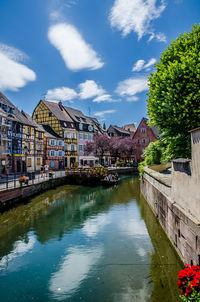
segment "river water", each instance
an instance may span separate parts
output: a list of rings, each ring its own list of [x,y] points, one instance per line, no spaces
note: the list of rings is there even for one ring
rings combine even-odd
[[[117,302],[143,302],[147,301],[156,302],[172,302],[179,301],[179,292],[177,288],[177,275],[182,266],[181,262],[140,192],[138,179],[131,177],[125,177],[117,187],[107,188],[89,188],[77,186],[64,186],[47,192],[31,200],[31,202],[8,211],[0,216],[0,302],[24,302],[35,301],[48,302],[52,301]]]

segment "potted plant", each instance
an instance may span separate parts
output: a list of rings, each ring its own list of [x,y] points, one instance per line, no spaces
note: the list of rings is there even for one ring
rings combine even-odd
[[[22,187],[23,183],[28,184],[28,180],[29,180],[27,177],[23,176],[21,176],[18,181],[19,181],[20,187]]]

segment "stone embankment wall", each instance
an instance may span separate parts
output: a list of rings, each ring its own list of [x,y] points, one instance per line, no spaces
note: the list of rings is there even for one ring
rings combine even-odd
[[[16,188],[7,190],[0,192],[0,198],[1,202],[0,207],[0,211],[3,211],[11,207],[20,202],[27,201],[31,197],[47,190],[52,189],[58,186],[63,185],[66,183],[66,177],[62,177],[58,178],[52,179],[46,181],[35,184],[28,185],[20,188]]]
[[[172,243],[184,262],[190,264],[196,264],[200,265],[200,165],[200,128],[199,128],[192,131],[192,161],[182,159],[174,160],[172,164],[172,177],[152,170],[153,169],[145,168],[143,178],[141,181],[141,191],[157,217]]]

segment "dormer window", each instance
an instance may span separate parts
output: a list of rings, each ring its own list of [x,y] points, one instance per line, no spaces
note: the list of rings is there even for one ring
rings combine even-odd
[[[67,126],[66,122],[62,123],[64,124],[64,127],[68,127]]]
[[[74,124],[72,123],[71,122],[71,127],[74,128]]]
[[[93,131],[93,126],[89,125],[88,128],[88,129],[90,132]]]
[[[83,125],[81,124],[79,124],[79,130],[83,130]]]

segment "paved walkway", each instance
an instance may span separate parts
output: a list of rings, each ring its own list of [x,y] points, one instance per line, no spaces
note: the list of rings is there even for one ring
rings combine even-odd
[[[18,182],[19,177],[15,179],[9,179],[7,183],[5,182],[0,184],[0,191],[2,191],[6,190],[20,187],[19,180]],[[47,173],[42,174],[44,175],[38,174],[40,175],[35,175],[35,179],[31,180],[29,180],[29,185],[34,184],[41,183],[46,181],[50,179],[49,174]],[[53,178],[57,178],[64,177],[65,175],[65,171],[55,171],[53,177]],[[23,186],[26,186],[24,183]]]

